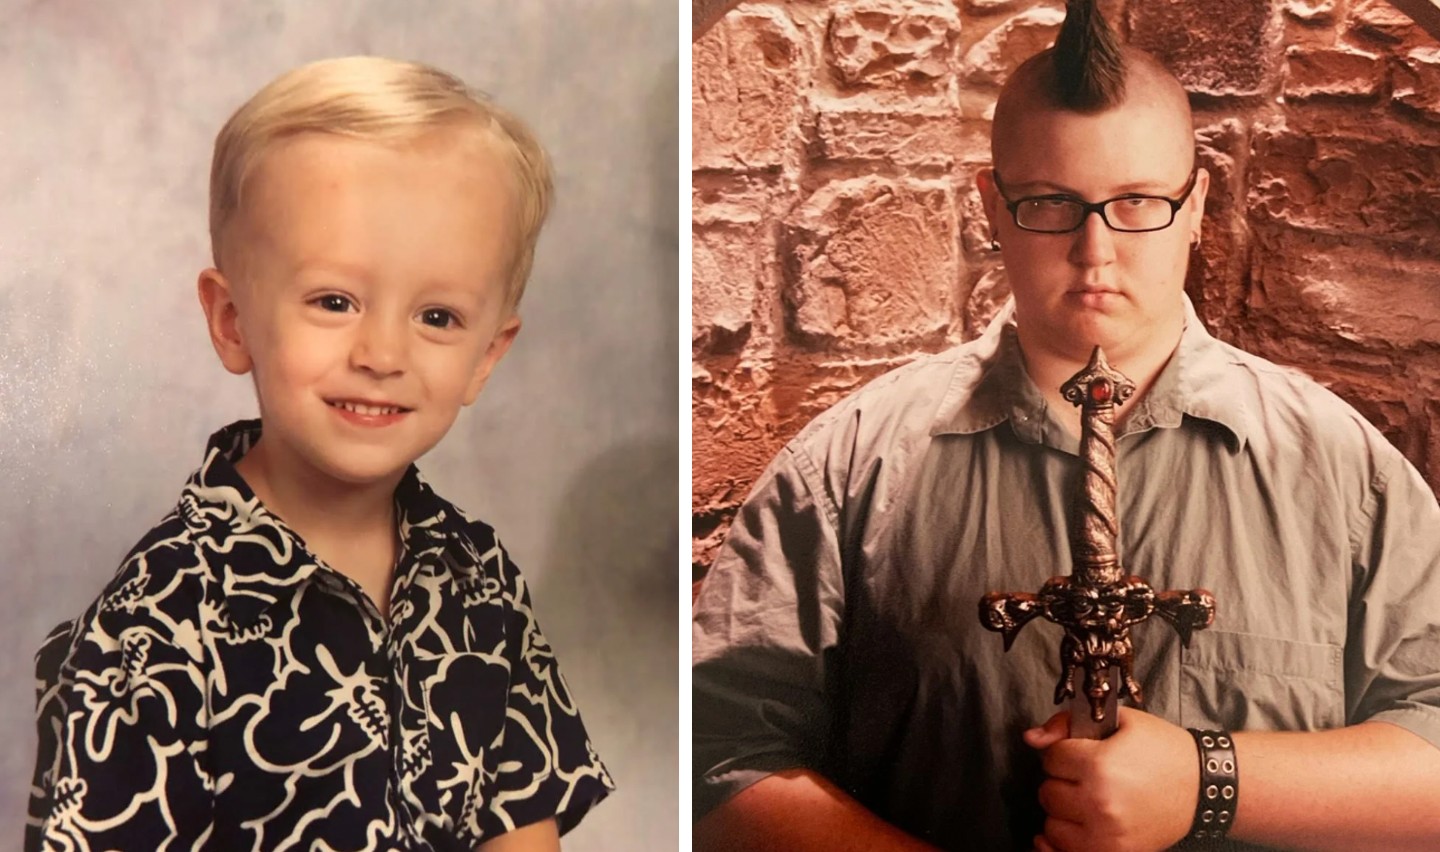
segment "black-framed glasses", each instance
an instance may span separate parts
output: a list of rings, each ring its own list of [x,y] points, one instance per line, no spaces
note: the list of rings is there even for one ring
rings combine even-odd
[[[1092,204],[1072,195],[1060,194],[1033,196],[1012,200],[1005,195],[998,170],[993,172],[995,183],[1017,226],[1026,231],[1056,234],[1073,232],[1081,227],[1091,212],[1098,213],[1106,226],[1115,231],[1133,233],[1164,230],[1170,226],[1195,187],[1198,177],[1198,166],[1192,172],[1178,199],[1162,196],[1126,194]]]

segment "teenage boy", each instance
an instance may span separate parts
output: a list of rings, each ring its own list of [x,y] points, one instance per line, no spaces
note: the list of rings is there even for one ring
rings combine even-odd
[[[1074,0],[1055,46],[1021,65],[999,95],[992,128],[993,168],[980,171],[978,188],[1014,297],[979,339],[888,374],[818,418],[777,457],[739,513],[695,606],[694,657],[697,850],[1037,849],[1043,851],[1158,850],[1188,839],[1204,848],[1228,832],[1225,848],[1440,849],[1440,506],[1416,470],[1359,414],[1313,381],[1211,338],[1183,295],[1188,258],[1199,239],[1209,176],[1197,163],[1188,95],[1155,58],[1117,45],[1091,0]],[[1168,625],[1141,625],[1135,663],[1150,712],[1120,707],[1117,732],[1103,741],[1068,737],[1067,715],[1053,712],[1057,638],[1033,627],[1010,648],[982,626],[975,607],[988,591],[1036,588],[1071,565],[1068,508],[1079,480],[1079,413],[1058,391],[1098,346],[1139,389],[1117,414],[1120,540],[1126,567],[1161,589],[1210,588],[1218,603],[1217,621],[1182,650]]]

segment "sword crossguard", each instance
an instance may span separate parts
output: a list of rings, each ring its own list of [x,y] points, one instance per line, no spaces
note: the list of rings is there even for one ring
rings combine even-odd
[[[1193,631],[1204,629],[1213,624],[1216,612],[1216,603],[1212,594],[1203,587],[1190,590],[1161,592],[1157,597],[1156,613],[1172,625],[1181,639],[1182,645],[1188,648]]]
[[[979,605],[979,614],[982,624],[985,628],[1002,634],[1005,652],[1009,650],[1019,632],[1028,622],[1041,615],[1043,606],[1037,596],[1029,593],[989,593],[982,598]]]

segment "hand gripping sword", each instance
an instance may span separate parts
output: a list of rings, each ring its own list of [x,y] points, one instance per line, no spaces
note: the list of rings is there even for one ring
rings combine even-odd
[[[978,604],[982,626],[1002,634],[1007,652],[1019,631],[1031,620],[1041,615],[1064,629],[1060,648],[1061,674],[1053,696],[1056,705],[1070,697],[1071,736],[1102,739],[1115,731],[1117,695],[1129,695],[1137,706],[1143,706],[1143,692],[1132,671],[1133,649],[1130,628],[1157,613],[1172,625],[1187,648],[1193,632],[1213,624],[1216,601],[1206,589],[1156,592],[1142,578],[1124,573],[1116,550],[1119,528],[1116,512],[1114,410],[1134,393],[1134,384],[1108,364],[1099,345],[1084,368],[1060,388],[1065,399],[1081,408],[1080,453],[1085,472],[1071,527],[1073,574],[1049,578],[1037,593],[987,593]],[[1084,670],[1083,698],[1075,695],[1076,670]]]

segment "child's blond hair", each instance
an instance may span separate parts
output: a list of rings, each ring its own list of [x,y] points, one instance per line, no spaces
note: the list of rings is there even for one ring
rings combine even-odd
[[[518,304],[531,268],[536,241],[551,204],[552,184],[550,165],[544,150],[523,122],[450,74],[419,63],[367,56],[322,60],[291,70],[264,87],[234,113],[216,137],[210,180],[210,231],[214,261],[219,268],[225,231],[241,204],[246,180],[269,147],[278,141],[305,132],[320,132],[385,143],[410,141],[440,128],[474,127],[508,164],[515,177],[519,238],[509,270],[505,303],[507,312]]]

